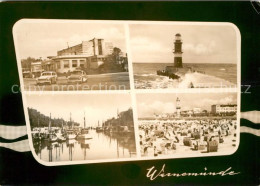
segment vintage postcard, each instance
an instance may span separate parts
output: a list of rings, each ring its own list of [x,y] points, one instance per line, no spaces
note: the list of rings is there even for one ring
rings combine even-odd
[[[209,2],[172,1],[156,2],[30,2],[2,2],[0,7],[1,57],[1,65],[0,112],[0,185],[92,185],[236,185],[260,185],[259,145],[260,127],[260,57],[259,53],[260,45],[260,0],[249,1]]]
[[[74,164],[177,158],[229,155],[235,152],[239,146],[240,114],[240,35],[238,29],[231,23],[217,23],[125,21],[57,20],[39,20],[23,19],[16,23],[13,30],[24,108],[31,151],[38,162],[48,166]]]

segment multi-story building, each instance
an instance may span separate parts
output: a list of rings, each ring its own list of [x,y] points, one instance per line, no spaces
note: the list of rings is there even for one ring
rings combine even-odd
[[[95,38],[88,41],[83,41],[80,44],[57,51],[57,56],[52,56],[48,57],[48,60],[40,61],[42,70],[49,71],[55,71],[58,73],[66,73],[74,70],[78,68],[89,70],[97,69],[103,64],[112,60],[108,59],[114,51],[113,43],[109,42],[104,42],[104,39],[99,39]],[[122,68],[126,71],[128,71],[128,67],[127,54],[122,52],[119,52],[118,56],[112,59],[117,65],[122,65]]]
[[[216,105],[212,105],[211,108],[211,113],[214,114],[223,114],[232,113],[236,113],[237,111],[237,105],[235,104],[218,104]]]
[[[106,56],[112,54],[113,52],[113,44],[110,42],[104,42],[104,39],[100,39],[94,38],[94,39],[87,41],[82,41],[82,43],[59,51],[57,52],[57,56],[51,58],[52,61],[54,61],[54,68],[55,68],[57,72],[62,73],[75,70],[77,68],[87,68],[96,69],[106,61]]]
[[[23,77],[35,77],[39,76],[42,71],[54,71],[58,73],[65,73],[73,71],[76,69],[80,68],[86,71],[90,70],[90,71],[99,69],[102,73],[102,69],[105,73],[107,71],[103,69],[109,69],[110,64],[115,65],[112,69],[118,68],[120,70],[128,71],[128,66],[127,53],[122,52],[119,48],[114,48],[113,43],[111,42],[105,42],[104,39],[93,38],[92,40],[87,41],[83,41],[80,44],[63,49],[58,51],[56,56],[49,56],[47,60],[41,60],[31,63],[29,67],[23,68]],[[104,65],[101,67],[99,66]]]

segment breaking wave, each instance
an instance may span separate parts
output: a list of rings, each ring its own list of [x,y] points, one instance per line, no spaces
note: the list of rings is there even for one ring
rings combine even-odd
[[[223,79],[213,76],[196,72],[192,73],[187,73],[183,75],[178,74],[176,74],[180,76],[180,79],[176,80],[170,79],[168,77],[164,76],[160,76],[153,74],[141,74],[143,75],[136,74],[134,75],[135,83],[135,88],[140,89],[152,89],[161,88],[165,89],[178,88],[192,88],[190,87],[199,88],[214,88],[221,87],[225,88],[226,85],[226,87],[235,86],[235,84]]]

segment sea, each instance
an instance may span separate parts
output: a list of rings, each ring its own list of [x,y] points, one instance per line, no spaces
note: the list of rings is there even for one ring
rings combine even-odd
[[[237,81],[237,64],[220,64],[198,63],[183,63],[184,68],[187,67],[192,67],[196,72],[191,72],[184,74],[176,74],[180,76],[180,79],[176,80],[170,79],[165,76],[161,76],[157,75],[157,70],[164,70],[166,66],[172,66],[174,63],[133,63],[134,81],[136,89],[149,89],[162,88],[166,89],[177,88],[189,88],[192,82],[194,87],[206,88],[229,87],[236,87]]]

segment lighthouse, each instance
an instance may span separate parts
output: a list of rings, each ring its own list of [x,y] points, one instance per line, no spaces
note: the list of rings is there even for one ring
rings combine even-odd
[[[174,52],[173,50],[174,56],[174,67],[178,68],[182,68],[183,67],[182,62],[182,45],[181,34],[177,33],[175,36],[174,47]]]
[[[181,106],[180,105],[180,100],[177,96],[176,103],[176,109],[177,117],[180,117]]]

